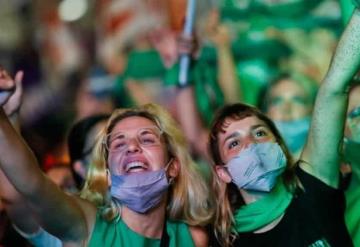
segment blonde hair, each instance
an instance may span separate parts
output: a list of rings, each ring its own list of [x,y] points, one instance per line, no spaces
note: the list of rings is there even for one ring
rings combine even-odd
[[[169,190],[168,197],[167,214],[170,219],[181,220],[190,225],[199,225],[204,226],[210,222],[214,213],[213,201],[209,191],[209,187],[202,176],[199,169],[190,156],[187,142],[183,134],[178,125],[168,112],[158,105],[152,104],[146,104],[146,105],[133,108],[115,110],[109,120],[105,129],[101,132],[94,150],[93,157],[93,161],[89,168],[87,180],[81,193],[81,197],[92,201],[97,207],[101,208],[103,217],[109,220],[113,219],[117,215],[118,205],[112,201],[108,191],[107,172],[106,174],[108,153],[103,143],[105,138],[113,129],[118,122],[128,117],[135,116],[140,116],[148,119],[154,122],[162,131],[169,154],[179,162],[180,167],[179,174],[174,180]]]

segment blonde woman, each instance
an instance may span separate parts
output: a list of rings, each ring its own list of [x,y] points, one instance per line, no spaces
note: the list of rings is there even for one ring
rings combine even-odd
[[[354,246],[347,231],[344,220],[345,200],[343,191],[339,189],[339,170],[349,85],[352,77],[360,66],[360,11],[357,7],[340,40],[328,72],[321,85],[316,101],[309,134],[303,151],[298,162],[294,164],[284,143],[273,122],[265,115],[255,108],[244,104],[236,104],[225,106],[218,114],[213,122],[210,135],[210,147],[216,174],[214,187],[218,201],[214,226],[218,244],[226,246]]]
[[[95,157],[90,168],[86,183],[80,198],[65,194],[42,173],[34,156],[22,139],[14,130],[2,108],[0,110],[0,166],[9,180],[33,210],[27,213],[36,215],[42,228],[60,239],[65,244],[72,246],[208,246],[207,236],[203,228],[212,218],[211,203],[207,186],[189,155],[185,139],[175,122],[168,113],[158,106],[149,104],[139,108],[118,110],[113,113],[105,130],[101,132],[95,151]],[[0,81],[1,94],[0,105],[3,106],[12,94],[15,82],[3,72]]]

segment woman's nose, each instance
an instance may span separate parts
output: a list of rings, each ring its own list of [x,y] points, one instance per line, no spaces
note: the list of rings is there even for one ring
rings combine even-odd
[[[244,149],[248,148],[250,144],[254,143],[255,141],[252,136],[248,135],[249,136],[244,137],[242,141],[242,149]]]
[[[136,138],[132,138],[128,140],[127,149],[127,153],[139,152],[141,149],[140,145]]]

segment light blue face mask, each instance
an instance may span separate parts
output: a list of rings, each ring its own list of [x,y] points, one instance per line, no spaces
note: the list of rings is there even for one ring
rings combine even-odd
[[[276,183],[278,177],[284,170],[286,166],[286,158],[280,146],[276,143],[266,142],[268,143],[259,143],[251,144],[228,162],[225,167],[227,168],[232,178],[232,180],[237,186],[240,189],[265,192],[270,192]]]
[[[306,117],[301,119],[292,121],[274,121],[275,124],[291,153],[294,154],[298,153],[304,146],[306,141],[310,126],[311,121],[310,117]]]
[[[166,168],[162,168],[162,169],[155,171],[136,173],[128,175],[111,175],[111,191],[110,189],[111,196],[130,209],[136,212],[144,214],[145,213],[159,204],[163,198],[164,194],[167,190],[169,186],[168,180],[166,176]]]

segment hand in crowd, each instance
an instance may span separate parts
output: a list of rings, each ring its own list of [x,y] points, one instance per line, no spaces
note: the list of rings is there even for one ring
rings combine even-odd
[[[218,11],[215,11],[215,10],[210,12],[207,20],[206,31],[209,38],[217,47],[225,47],[229,45],[230,45],[231,39],[230,29],[225,25],[219,22],[219,15]]]
[[[7,72],[7,71],[2,68],[0,68],[0,104],[4,109],[7,115],[10,116],[14,113],[19,110],[21,104],[22,96],[22,85],[23,73],[22,71],[18,71],[15,76],[15,79],[12,79],[10,75]]]
[[[178,55],[188,55],[195,56],[197,52],[199,47],[197,38],[193,35],[194,36],[190,36],[180,35],[177,41],[177,49]]]

